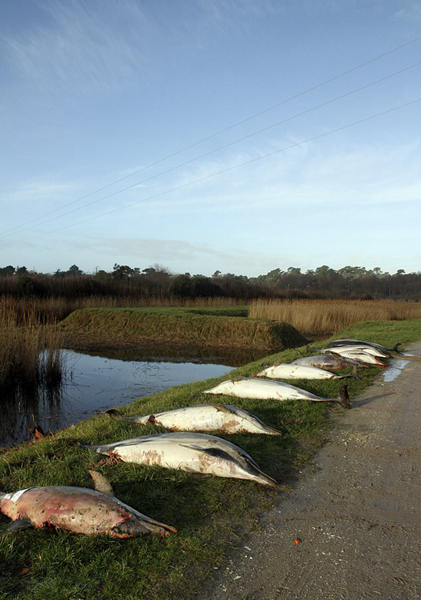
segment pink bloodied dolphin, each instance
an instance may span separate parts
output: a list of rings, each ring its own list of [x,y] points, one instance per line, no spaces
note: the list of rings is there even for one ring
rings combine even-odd
[[[176,529],[147,517],[114,497],[111,487],[105,478],[99,473],[89,471],[95,482],[96,490],[85,488],[66,486],[33,487],[13,493],[0,493],[0,511],[14,521],[8,527],[8,532],[17,531],[30,527],[41,528],[51,526],[72,532],[88,535],[105,535],[118,539],[134,538],[149,533],[167,536]]]

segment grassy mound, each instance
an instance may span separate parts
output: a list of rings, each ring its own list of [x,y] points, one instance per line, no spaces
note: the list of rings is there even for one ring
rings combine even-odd
[[[306,340],[297,330],[287,323],[244,318],[244,309],[231,309],[227,317],[227,309],[198,311],[189,309],[129,308],[93,308],[73,311],[62,323],[62,329],[69,338],[75,341],[88,337],[92,343],[148,343],[172,343],[176,345],[198,345],[212,347],[260,349],[268,351],[280,351],[286,348],[296,347],[305,344]]]

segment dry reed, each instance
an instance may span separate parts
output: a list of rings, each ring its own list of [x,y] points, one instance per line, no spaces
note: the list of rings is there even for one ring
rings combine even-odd
[[[309,335],[325,335],[332,334],[354,323],[363,321],[392,320],[403,320],[415,318],[421,318],[421,303],[388,300],[370,301],[346,300],[327,300],[323,301],[313,300],[296,300],[292,301],[266,300],[256,300],[251,303],[249,314],[250,318],[267,319],[272,319],[286,322],[292,325],[302,333]]]
[[[0,299],[0,389],[34,386],[41,384],[48,385],[56,385],[61,381],[63,368],[61,352],[62,342],[62,335],[54,325],[43,325],[30,306],[23,310],[23,306],[14,306],[10,300]]]
[[[58,323],[76,309],[88,308],[147,307],[201,307],[234,306],[244,305],[244,302],[236,299],[219,297],[190,299],[174,297],[164,299],[139,297],[97,296],[69,299],[64,297],[38,298],[24,298],[4,297],[0,299],[0,323],[2,313],[9,315],[9,320],[19,324],[30,322],[45,323]]]
[[[240,305],[240,301],[228,298],[213,298],[181,299],[176,297],[165,299],[126,297],[85,297],[70,299],[62,297],[54,298],[18,298],[3,296],[0,300],[0,389],[10,386],[21,385],[53,384],[60,381],[63,369],[61,351],[63,344],[63,335],[55,325],[76,309],[87,308],[144,307],[148,306],[161,307],[192,306],[192,307],[231,306]]]

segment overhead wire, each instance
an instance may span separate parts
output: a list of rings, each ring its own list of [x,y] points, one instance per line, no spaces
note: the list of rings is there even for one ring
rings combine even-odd
[[[314,106],[289,117],[244,136],[186,161],[185,161],[145,179],[143,179],[100,198],[94,200],[81,206],[57,216],[32,226],[28,227],[21,226],[18,233],[22,233],[26,231],[62,218],[127,191],[169,173],[174,171],[213,154],[271,129],[275,127],[300,117],[332,103],[361,91],[412,69],[421,65],[421,61],[409,66],[408,66],[376,80]],[[4,237],[8,237],[14,233],[0,234]]]
[[[280,149],[267,153],[232,166],[215,172],[178,186],[151,196],[125,205],[91,217],[83,220],[57,229],[32,236],[19,241],[19,243],[28,241],[65,230],[70,228],[120,211],[153,199],[164,196],[171,193],[191,186],[195,184],[253,163],[311,142],[376,118],[415,104],[421,101],[421,97],[413,100],[347,124],[309,138]]]
[[[218,131],[168,155],[108,184],[97,189],[79,198],[65,204],[25,223],[3,231],[0,235],[4,235],[41,220],[72,205],[82,201],[121,182],[155,166],[214,138],[270,111],[307,94],[319,88],[343,77],[406,47],[420,40],[421,36],[419,36],[370,59],[304,90],[256,113]]]

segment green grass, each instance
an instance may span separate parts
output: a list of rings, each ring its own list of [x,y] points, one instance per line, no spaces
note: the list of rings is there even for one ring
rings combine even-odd
[[[268,352],[305,344],[305,338],[290,325],[273,321],[243,318],[247,312],[244,307],[232,308],[220,307],[198,309],[184,308],[88,308],[75,311],[61,323],[61,329],[68,337],[70,342],[77,345],[86,338],[94,343],[142,342],[171,343],[178,345],[194,345],[235,348],[264,349]]]
[[[78,600],[121,600],[125,599],[170,600],[188,600],[198,593],[204,580],[233,548],[244,542],[248,532],[259,526],[258,515],[272,506],[279,493],[286,494],[302,468],[310,462],[315,452],[325,441],[330,425],[330,412],[340,415],[342,409],[334,405],[304,402],[249,401],[218,396],[217,400],[244,407],[281,431],[283,436],[239,435],[226,437],[249,452],[267,473],[279,481],[279,490],[269,490],[251,482],[218,478],[198,478],[181,471],[120,463],[115,465],[90,451],[79,447],[75,442],[89,443],[110,442],[161,430],[151,425],[142,426],[103,416],[93,418],[36,443],[26,443],[0,454],[0,490],[9,492],[36,485],[59,485],[92,486],[87,474],[89,468],[97,468],[109,478],[118,498],[148,515],[178,528],[179,533],[163,539],[151,535],[123,542],[102,537],[92,538],[55,530],[28,530],[0,538],[0,600]],[[218,378],[175,388],[135,402],[124,409],[125,414],[145,414],[211,400],[201,392],[225,378]],[[393,346],[398,340],[407,343],[421,338],[421,320],[398,322],[375,322],[356,325],[340,333]],[[336,396],[342,382],[304,382],[293,382],[322,396]],[[362,381],[349,381],[351,400],[371,382],[380,370],[372,368],[361,371]],[[298,350],[288,350],[262,360],[269,363],[291,360],[299,355]],[[232,376],[249,375],[261,368],[261,359],[232,372]],[[1,515],[0,530],[5,528],[9,520]]]

